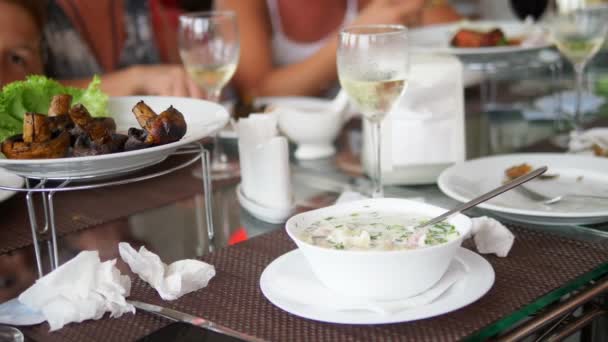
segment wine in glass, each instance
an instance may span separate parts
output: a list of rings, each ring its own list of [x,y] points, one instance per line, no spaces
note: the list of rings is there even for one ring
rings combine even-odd
[[[222,89],[230,80],[234,74],[238,63],[240,49],[236,13],[228,11],[209,11],[207,12],[197,12],[181,15],[179,19],[179,34],[178,38],[180,55],[185,68],[197,85],[207,93],[208,100],[216,102],[220,101]],[[212,177],[215,179],[232,177],[238,174],[238,165],[229,162],[221,147],[218,137],[215,134],[212,164]]]
[[[400,25],[362,25],[348,27],[342,30],[339,35],[339,42],[337,54],[337,66],[340,83],[370,125],[371,133],[372,158],[370,175],[373,183],[372,197],[383,197],[381,161],[381,123],[383,119],[404,92],[407,84],[409,61],[407,27]]]
[[[557,47],[561,53],[573,66],[576,80],[575,87],[576,91],[575,110],[571,120],[572,126],[575,134],[582,132],[583,116],[581,108],[582,95],[584,84],[584,70],[589,61],[595,56],[602,46],[608,31],[608,18],[605,11],[598,11],[581,9],[558,15],[551,20],[550,27],[552,38]]]

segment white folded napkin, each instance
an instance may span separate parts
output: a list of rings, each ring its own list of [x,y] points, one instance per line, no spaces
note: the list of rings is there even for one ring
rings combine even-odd
[[[569,147],[569,151],[574,153],[588,151],[592,149],[595,144],[603,150],[608,150],[608,128],[597,127],[588,130],[581,133],[577,132],[572,132],[570,136]]]
[[[164,300],[175,300],[183,295],[207,286],[208,282],[215,276],[215,268],[211,265],[198,260],[190,259],[180,260],[168,265],[162,262],[159,256],[149,251],[143,245],[138,252],[127,243],[121,242],[119,245],[119,252],[121,257],[129,266],[131,270],[155,289]]]
[[[514,242],[514,235],[505,226],[495,219],[484,216],[471,219],[472,223],[470,236],[465,237],[465,239],[472,237],[479,253],[484,254],[494,254],[500,257],[506,257]],[[337,198],[336,203],[343,203],[357,200],[366,199],[367,197],[357,192],[345,191]]]
[[[264,207],[271,208],[293,208],[293,197],[289,161],[288,142],[285,137],[278,136],[277,116],[268,114],[252,114],[248,118],[240,119],[236,125],[241,171],[241,183],[243,194],[249,199]]]
[[[100,319],[105,312],[110,312],[110,317],[119,317],[124,313],[129,312],[134,313],[135,309],[132,305],[127,303],[125,298],[130,294],[131,281],[129,277],[121,274],[115,266],[116,260],[101,262],[97,251],[83,251],[74,258],[40,279],[18,297],[19,301],[35,311],[41,312],[49,324],[51,332],[61,328],[66,324],[72,322],[81,322],[88,319]]]
[[[440,280],[428,290],[418,295],[404,299],[391,301],[382,301],[348,296],[334,292],[327,288],[315,277],[307,275],[312,273],[312,269],[305,273],[300,270],[282,274],[275,279],[275,285],[278,292],[287,299],[303,305],[313,305],[320,308],[338,311],[365,310],[387,315],[398,313],[404,310],[428,304],[438,298],[454,284],[466,275],[466,271],[458,261],[454,261]]]
[[[382,122],[382,152],[381,161],[383,173],[388,176],[384,178],[393,184],[410,183],[412,177],[408,173],[420,167],[432,165],[444,165],[465,160],[465,150],[463,64],[455,57],[424,54],[412,54],[410,73],[406,92]],[[373,151],[370,142],[371,135],[370,124],[363,122],[363,165],[366,171],[371,170],[371,158]],[[435,181],[437,176],[436,171],[427,171],[416,178],[420,178],[420,183],[429,183]]]

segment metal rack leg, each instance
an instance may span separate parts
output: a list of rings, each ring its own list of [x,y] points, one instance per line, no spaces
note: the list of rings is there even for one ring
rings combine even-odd
[[[210,156],[208,151],[201,144],[201,158],[203,189],[205,204],[206,221],[208,230],[209,244],[210,246],[214,236],[215,230],[213,220],[213,202],[212,185],[210,167]]]
[[[52,246],[50,248],[52,252],[52,269],[56,269],[59,265],[58,252],[57,237],[55,220],[54,203],[53,199],[56,191],[50,191],[47,195],[48,202],[47,211],[48,215],[44,215],[48,218],[47,222],[50,227],[51,237],[50,241]],[[71,180],[66,180],[56,188],[62,188],[69,184]]]
[[[43,271],[41,254],[38,240],[38,236],[39,232],[35,206],[33,198],[35,192],[29,191],[26,195],[26,200],[31,230],[36,262],[37,269],[39,278],[43,276],[44,272]],[[41,180],[33,189],[43,187],[47,180]],[[25,181],[26,187],[32,190],[30,180],[26,178]]]

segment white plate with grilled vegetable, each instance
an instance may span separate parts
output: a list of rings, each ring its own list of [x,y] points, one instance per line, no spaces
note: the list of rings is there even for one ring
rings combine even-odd
[[[50,140],[41,138],[41,134],[35,125],[31,132],[26,132],[12,144],[8,145],[3,144],[4,156],[0,160],[0,167],[18,175],[33,178],[62,179],[78,179],[100,177],[119,174],[135,170],[161,162],[182,146],[195,142],[214,133],[226,125],[229,117],[224,107],[208,101],[187,98],[147,96],[109,98],[108,112],[115,123],[115,134],[128,138],[132,150],[122,150],[111,153],[99,152],[111,147],[98,146],[92,143],[96,130],[89,132],[87,140],[76,136],[70,131],[72,143],[69,153],[64,158],[50,157],[42,152],[42,158],[31,150],[22,150],[23,146],[34,149],[37,139],[43,139],[47,145]],[[177,128],[179,140],[164,140],[164,136],[171,136]],[[174,114],[182,120],[178,127],[171,126]],[[141,100],[149,107],[136,107]],[[157,136],[153,130],[162,129],[161,135]],[[5,158],[12,153],[19,159]],[[51,140],[60,138],[55,133]],[[30,141],[24,144],[26,134]]]
[[[537,25],[513,21],[482,21],[468,22],[463,22],[433,25],[411,30],[410,35],[412,50],[419,52],[441,53],[459,56],[472,55],[485,55],[523,52],[546,48],[552,45],[547,32]]]
[[[479,205],[478,207],[495,212],[500,215],[516,221],[546,225],[592,224],[608,221],[608,158],[558,153],[529,153],[525,154],[509,154],[482,158],[459,163],[445,170],[438,179],[438,186],[444,194],[460,202],[465,202],[499,185],[506,180],[527,172],[542,165],[549,166],[546,174],[511,191],[507,192]]]

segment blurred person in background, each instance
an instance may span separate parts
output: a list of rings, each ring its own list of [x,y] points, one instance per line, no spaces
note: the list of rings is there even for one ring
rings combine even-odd
[[[48,76],[61,80],[65,84],[84,88],[90,81],[93,75],[98,74],[102,79],[102,90],[111,95],[159,95],[203,97],[203,93],[189,77],[180,62],[175,39],[176,34],[177,16],[184,10],[202,10],[211,8],[211,1],[149,0],[50,0],[47,10],[47,21],[44,32],[47,53],[46,68]]]
[[[0,0],[0,87],[13,81],[24,79],[28,74],[39,74],[43,72],[43,67],[41,49],[42,28],[44,24],[44,4],[42,0]]]
[[[461,17],[443,0],[283,0],[217,0],[217,9],[236,11],[237,15],[241,42],[241,54],[238,68],[233,83],[241,97],[294,95],[311,96],[330,96],[337,83],[336,55],[338,31],[347,24],[359,25],[364,24],[405,24],[409,26],[430,24],[457,20]]]

